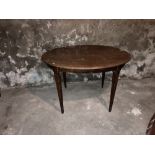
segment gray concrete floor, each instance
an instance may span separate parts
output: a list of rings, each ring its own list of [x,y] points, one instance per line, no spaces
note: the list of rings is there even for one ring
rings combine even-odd
[[[0,134],[96,134],[145,134],[146,128],[151,116],[152,116],[155,111],[155,79],[151,78],[139,80],[131,80],[125,79],[119,80],[112,112],[110,114],[108,111],[111,83],[110,81],[106,81],[103,90],[101,87],[101,81],[87,82],[80,82],[68,83],[68,87],[66,90],[63,86],[64,96],[64,101],[65,113],[61,114],[56,90],[54,84],[53,86],[24,88],[12,89],[2,91],[2,96],[0,99]]]

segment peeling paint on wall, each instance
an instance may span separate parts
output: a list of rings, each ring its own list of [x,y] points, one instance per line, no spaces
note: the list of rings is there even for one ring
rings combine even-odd
[[[122,69],[121,73],[121,77],[125,76],[126,77],[139,79],[142,78],[153,76],[155,75],[155,20],[0,20],[0,65],[2,66],[0,69],[0,87],[3,88],[18,86],[38,85],[50,83],[53,83],[53,73],[41,60],[41,55],[48,50],[57,47],[86,44],[93,44],[106,45],[118,47],[130,53],[133,59]],[[85,81],[93,79],[97,79],[101,78],[101,74],[71,74],[67,77],[71,80],[75,80],[80,79]]]

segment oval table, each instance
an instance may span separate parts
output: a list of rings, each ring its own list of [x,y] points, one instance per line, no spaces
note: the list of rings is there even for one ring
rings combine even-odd
[[[110,99],[109,112],[111,112],[115,94],[116,89],[119,75],[121,69],[130,59],[130,54],[117,48],[112,47],[108,46],[94,45],[79,45],[75,46],[71,46],[58,48],[51,50],[47,52],[42,55],[42,61],[43,61],[53,70],[59,99],[61,109],[61,113],[64,113],[63,98],[62,88],[61,81],[61,77],[60,73],[63,72],[64,84],[66,88],[66,72],[82,73],[86,73],[90,72],[95,73],[101,72],[102,74],[102,86],[103,88],[105,73],[107,71],[111,71],[113,72],[112,79],[112,83]]]

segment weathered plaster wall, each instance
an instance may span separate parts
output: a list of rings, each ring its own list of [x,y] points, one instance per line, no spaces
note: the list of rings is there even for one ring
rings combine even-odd
[[[84,44],[92,44],[109,45],[118,47],[127,51],[132,54],[132,59],[124,68],[121,72],[121,76],[124,76],[132,78],[141,78],[155,76],[155,20],[0,20],[0,87],[5,88],[11,86],[18,86],[37,85],[51,83],[53,82],[53,74],[49,68],[40,60],[41,56],[47,49],[51,49],[57,47],[69,45]],[[80,76],[73,74],[69,76],[73,79],[82,79],[87,80],[86,75]],[[100,78],[100,74],[91,74],[88,76],[91,80],[94,76],[94,78]]]

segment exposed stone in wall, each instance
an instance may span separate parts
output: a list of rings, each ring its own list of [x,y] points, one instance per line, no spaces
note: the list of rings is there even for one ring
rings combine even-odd
[[[132,60],[125,66],[121,72],[121,77],[125,76],[131,78],[141,78],[155,76],[155,20],[0,20],[0,87],[5,88],[11,86],[19,86],[36,85],[52,83],[53,81],[53,73],[45,64],[41,62],[41,55],[47,50],[62,46],[82,44],[93,44],[108,45],[118,47],[132,54]],[[84,79],[84,81],[87,81],[85,74],[81,75],[71,74],[70,78],[75,80],[80,79]],[[90,74],[86,77],[90,79],[96,78],[100,78],[100,74]]]

